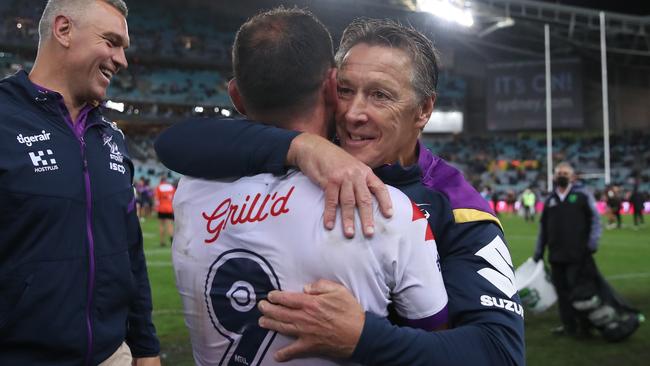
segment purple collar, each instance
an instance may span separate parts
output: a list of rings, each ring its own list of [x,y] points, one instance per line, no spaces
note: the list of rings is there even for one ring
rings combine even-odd
[[[73,121],[64,101],[63,96],[59,93],[32,82],[32,83],[39,92],[46,94],[53,95],[57,100],[61,113],[61,114],[72,129],[76,136],[79,137],[83,136],[87,123],[87,118],[89,113],[94,107],[90,104],[86,103],[86,104],[80,111],[75,121]]]
[[[442,159],[436,156],[418,141],[418,164],[422,172],[422,183],[428,188],[442,193],[446,195],[453,209],[472,209],[485,212],[491,215],[495,215],[486,200],[466,181],[462,173],[456,168],[452,166]]]

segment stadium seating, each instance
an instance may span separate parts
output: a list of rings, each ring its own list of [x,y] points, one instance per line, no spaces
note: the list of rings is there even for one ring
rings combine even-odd
[[[468,137],[440,138],[436,136],[425,136],[425,144],[435,153],[446,159],[463,171],[470,182],[481,187],[489,185],[502,192],[512,191],[519,192],[529,186],[541,188],[546,185],[546,147],[545,136],[533,136],[525,137],[513,135],[492,135],[488,137]],[[611,136],[611,182],[631,188],[635,178],[639,178],[641,191],[650,191],[650,137],[646,134],[630,134]],[[555,163],[566,160],[574,165],[586,184],[595,190],[602,191],[605,187],[602,177],[604,152],[602,137],[596,136],[583,136],[576,134],[572,136],[555,138],[553,144],[553,158]]]
[[[188,9],[179,13],[160,6],[151,6],[147,1],[129,1],[130,10],[129,23],[131,39],[131,46],[128,51],[130,67],[115,76],[108,91],[108,99],[128,104],[123,112],[125,118],[150,119],[163,124],[197,114],[196,108],[206,107],[206,113],[216,114],[224,107],[232,109],[227,93],[227,77],[224,71],[230,68],[230,47],[234,38],[234,30],[219,29],[215,24],[214,14]],[[478,188],[489,186],[505,195],[515,196],[525,188],[533,186],[544,192],[546,183],[546,144],[544,134],[527,136],[508,134],[490,134],[489,137],[436,135],[424,135],[426,146],[462,170],[468,179]],[[634,179],[639,178],[641,191],[650,191],[650,137],[646,134],[612,135],[611,142],[611,180],[630,189]],[[575,166],[587,184],[596,192],[604,190],[602,137],[583,132],[579,133],[563,133],[553,141],[553,162],[568,160]],[[5,45],[4,49],[35,50],[38,38],[38,21],[45,2],[41,0],[9,0],[0,2],[0,38]],[[448,70],[443,70],[439,77],[437,107],[463,108],[467,98],[468,81]],[[151,144],[152,135],[131,135],[131,152],[142,165],[135,174],[154,178],[165,170],[156,160]],[[0,77],[12,74],[22,68],[29,70],[32,64],[29,52],[9,53],[0,51]]]

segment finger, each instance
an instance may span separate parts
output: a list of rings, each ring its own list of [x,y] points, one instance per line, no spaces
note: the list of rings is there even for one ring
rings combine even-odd
[[[327,293],[334,292],[338,290],[347,290],[344,286],[336,282],[331,281],[329,280],[321,279],[317,281],[304,286],[304,293],[312,295],[319,295]]]
[[[325,202],[324,221],[324,225],[326,229],[330,230],[334,229],[339,196],[339,186],[336,184],[328,184],[325,190]]]
[[[279,362],[285,362],[298,357],[304,356],[310,353],[314,353],[313,350],[314,346],[309,344],[301,339],[299,339],[285,347],[277,351],[274,355],[274,359]]]
[[[269,305],[281,306],[286,308],[297,309],[301,309],[306,305],[310,298],[310,296],[303,293],[299,293],[283,291],[270,291],[267,297]]]
[[[370,174],[367,179],[368,183],[368,188],[374,195],[377,201],[380,210],[384,216],[384,217],[388,218],[392,217],[393,213],[392,201],[386,185],[374,174]]]
[[[366,184],[366,180],[357,180],[354,185],[355,199],[364,235],[371,238],[374,233],[374,225],[373,202],[372,195]]]
[[[275,305],[265,301],[261,301],[258,304],[258,308],[262,314],[265,319],[271,320],[282,323],[289,324],[293,324],[297,319],[301,315],[298,310],[293,309],[285,307],[279,305]]]
[[[288,323],[285,323],[265,316],[261,316],[258,321],[258,325],[262,328],[278,332],[284,335],[289,336],[296,337],[299,335],[296,327]]]
[[[344,234],[348,239],[354,237],[354,220],[356,203],[354,195],[354,191],[352,183],[348,180],[345,180],[342,185],[339,194],[339,199],[341,210],[341,217],[343,226]]]

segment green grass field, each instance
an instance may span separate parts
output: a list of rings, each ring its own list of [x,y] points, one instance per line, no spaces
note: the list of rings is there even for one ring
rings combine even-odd
[[[554,307],[540,315],[526,314],[526,330],[527,364],[531,366],[546,365],[582,365],[619,366],[649,365],[650,359],[650,325],[647,321],[631,338],[622,343],[609,344],[596,337],[585,340],[551,336],[549,330],[558,324],[556,309]],[[152,218],[147,220],[143,225],[145,248],[153,294],[154,308],[154,320],[161,342],[164,365],[193,365],[188,333],[183,323],[181,302],[175,288],[169,245],[164,248],[159,247],[157,220]],[[612,285],[617,290],[633,305],[641,310],[646,316],[650,314],[650,225],[638,231],[631,230],[631,217],[626,217],[624,229],[604,230],[600,250],[595,257],[601,271]],[[502,218],[513,261],[517,266],[532,254],[538,224],[525,223],[520,217],[506,216]]]

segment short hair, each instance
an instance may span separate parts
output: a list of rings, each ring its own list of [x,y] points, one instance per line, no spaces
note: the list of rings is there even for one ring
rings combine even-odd
[[[438,79],[439,69],[437,53],[431,41],[422,33],[411,27],[407,27],[389,19],[377,19],[359,18],[350,23],[344,30],[335,58],[337,66],[340,68],[347,53],[356,45],[363,43],[373,46],[383,46],[400,49],[410,57],[413,67],[413,73],[411,82],[414,90],[420,101],[435,95]]]
[[[81,14],[92,4],[98,1],[102,1],[110,5],[116,9],[126,18],[128,15],[128,8],[126,4],[123,0],[48,0],[39,22],[38,33],[39,31],[39,43],[44,40],[49,39],[54,21],[57,16],[62,14],[74,18]]]
[[[277,111],[283,109],[307,106],[313,102],[317,91],[326,77],[329,69],[334,67],[333,46],[330,34],[323,24],[309,11],[296,8],[287,9],[283,7],[278,7],[269,11],[257,14],[242,25],[236,35],[232,52],[233,72],[239,91],[243,98],[245,107],[253,111]]]
[[[572,175],[574,174],[574,170],[572,166],[569,162],[564,161],[557,164],[554,169],[554,171],[556,174],[558,170],[559,171],[560,168],[567,168],[570,172],[571,176]]]

